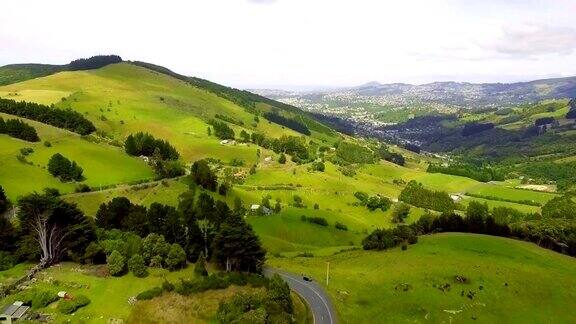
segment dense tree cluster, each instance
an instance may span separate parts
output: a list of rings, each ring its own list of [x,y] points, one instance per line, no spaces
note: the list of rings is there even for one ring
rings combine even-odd
[[[2,214],[7,210],[9,205],[9,201],[6,195],[2,186],[0,184],[0,214]]]
[[[340,142],[336,150],[336,156],[333,162],[337,164],[344,165],[355,163],[373,163],[377,161],[377,158],[373,151],[368,148],[354,143],[348,142]]]
[[[81,135],[88,135],[96,130],[95,126],[81,114],[70,109],[59,109],[40,104],[27,102],[23,101],[17,102],[14,100],[0,98],[0,112],[18,116],[41,122],[47,124],[57,127],[66,129]]]
[[[542,126],[551,124],[555,123],[555,119],[552,117],[543,117],[535,120],[534,125],[537,126]]]
[[[421,183],[418,183],[412,179],[400,193],[399,200],[407,203],[411,205],[423,208],[444,212],[452,211],[456,209],[456,206],[454,202],[447,193],[439,191],[435,191],[424,188]]]
[[[185,259],[195,263],[201,254],[214,261],[223,268],[230,271],[241,271],[260,272],[262,268],[265,252],[250,225],[242,218],[244,211],[241,204],[232,211],[225,202],[213,200],[210,195],[203,192],[198,195],[191,191],[181,195],[179,207],[175,208],[170,206],[154,203],[148,208],[133,204],[127,198],[119,197],[101,205],[96,216],[96,224],[103,229],[131,232],[138,237],[146,237],[142,243],[142,254],[145,264],[149,266],[157,265],[174,269],[182,266]],[[115,249],[122,253],[125,262],[133,256],[115,242],[110,249],[105,239],[101,244],[107,256]]]
[[[558,189],[563,190],[568,189],[576,183],[576,172],[573,171],[576,169],[576,162],[556,163],[552,161],[548,162],[535,162],[527,164],[520,169],[522,173],[534,179],[541,181],[551,180],[556,182]]]
[[[576,119],[576,98],[574,98],[569,101],[569,110],[566,116],[567,119]]]
[[[73,181],[79,181],[83,180],[83,170],[75,161],[71,161],[59,153],[55,153],[50,159],[48,163],[48,170],[53,176],[59,178],[62,182]]]
[[[207,160],[199,160],[194,162],[191,168],[191,173],[190,175],[193,181],[198,185],[207,190],[216,191],[218,183],[217,182],[218,179],[216,175],[212,170]]]
[[[484,123],[472,122],[464,125],[461,134],[465,137],[477,134],[494,128],[494,124],[492,123]]]
[[[267,289],[264,294],[246,293],[241,293],[234,296],[228,301],[220,304],[216,316],[219,321],[223,323],[291,323],[295,321],[293,317],[294,308],[289,286],[279,275],[275,274],[268,282]]]
[[[235,138],[235,134],[232,128],[230,128],[226,122],[223,122],[213,119],[208,122],[208,123],[213,127],[215,136],[221,139],[233,139]]]
[[[499,181],[503,181],[505,178],[505,174],[500,170],[491,167],[483,166],[478,166],[466,164],[457,164],[447,165],[433,164],[429,164],[426,172],[433,173],[439,173],[462,176],[477,180],[482,182]]]
[[[163,160],[176,160],[180,157],[177,151],[168,141],[154,138],[150,133],[139,132],[138,133],[129,135],[125,140],[124,147],[127,154],[134,156],[142,156],[153,157],[156,155]]]
[[[12,137],[17,138],[31,142],[37,142],[40,140],[34,127],[31,126],[18,119],[9,119],[5,121],[1,116],[0,118],[0,134],[6,134]]]
[[[404,166],[405,162],[405,159],[401,154],[393,152],[390,151],[387,146],[383,145],[382,144],[378,151],[379,154],[381,158],[385,160],[396,164],[402,166]]]
[[[367,193],[358,191],[354,193],[355,198],[359,200],[355,205],[365,206],[371,211],[375,211],[376,209],[380,209],[384,211],[388,210],[391,206],[392,202],[389,198],[382,196],[378,195],[370,196]]]
[[[242,120],[238,120],[229,116],[220,114],[216,114],[215,117],[215,118],[220,119],[229,123],[234,124],[240,126],[244,126],[244,122]]]
[[[274,139],[266,137],[263,133],[251,133],[251,141],[255,144],[271,150],[278,154],[283,153],[292,155],[292,160],[297,163],[304,163],[314,159],[315,155],[306,143],[306,139],[303,137],[288,136],[284,135],[279,138]]]
[[[403,244],[413,244],[417,243],[418,238],[414,230],[410,226],[402,225],[392,229],[376,229],[365,238],[363,239],[362,243],[364,250],[382,250],[391,248]]]
[[[89,58],[83,58],[75,60],[69,63],[67,69],[71,71],[85,70],[96,69],[106,66],[106,65],[118,63],[122,62],[122,58],[117,55],[100,55],[96,56],[93,56]]]
[[[273,112],[267,112],[263,114],[266,119],[277,124],[284,126],[291,129],[304,135],[311,135],[309,128],[304,123],[297,120],[285,117],[277,113]]]
[[[576,220],[576,202],[573,201],[571,195],[566,195],[564,196],[556,197],[548,201],[542,208],[542,217],[547,219],[556,218],[572,219]]]

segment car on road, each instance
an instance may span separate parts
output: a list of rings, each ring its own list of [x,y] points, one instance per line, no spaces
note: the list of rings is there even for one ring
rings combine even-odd
[[[313,280],[313,279],[307,276],[304,276],[303,274],[302,279],[305,281],[312,282]]]

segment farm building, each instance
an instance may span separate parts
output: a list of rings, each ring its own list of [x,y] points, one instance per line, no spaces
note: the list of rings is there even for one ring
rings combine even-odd
[[[7,306],[2,312],[0,316],[0,324],[9,324],[15,321],[20,319],[24,319],[26,314],[30,308],[29,306],[24,306],[22,301],[16,301],[11,305]]]

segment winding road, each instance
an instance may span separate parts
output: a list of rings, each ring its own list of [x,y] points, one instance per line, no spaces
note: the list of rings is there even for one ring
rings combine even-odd
[[[337,317],[333,306],[323,288],[315,282],[305,281],[302,276],[286,272],[278,269],[270,268],[264,268],[264,274],[268,277],[278,273],[288,284],[290,288],[301,296],[307,303],[313,314],[314,320],[314,324],[333,324],[337,323]]]

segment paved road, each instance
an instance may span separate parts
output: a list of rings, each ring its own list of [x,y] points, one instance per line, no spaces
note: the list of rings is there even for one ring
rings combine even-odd
[[[305,299],[313,314],[315,324],[333,324],[337,323],[336,313],[332,305],[328,296],[320,285],[315,282],[304,281],[301,275],[297,275],[272,268],[267,268],[263,271],[266,276],[270,276],[274,274],[278,274],[287,282],[291,289],[300,295],[304,299]]]

